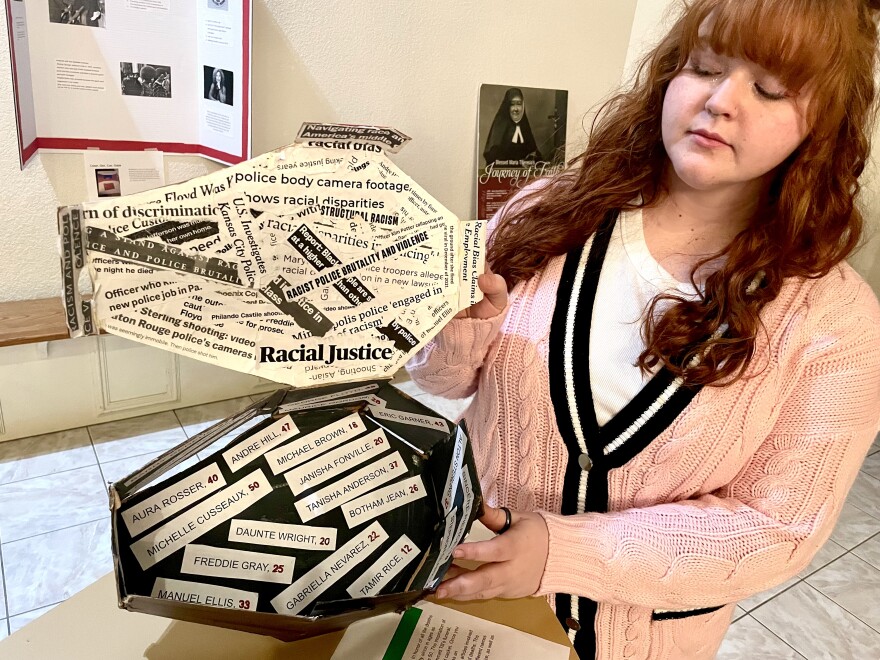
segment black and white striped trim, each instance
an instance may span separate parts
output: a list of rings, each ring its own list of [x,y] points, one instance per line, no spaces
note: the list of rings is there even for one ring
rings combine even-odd
[[[720,610],[724,605],[701,608],[695,608],[684,610],[654,610],[652,614],[652,620],[661,621],[682,619],[711,613]]]
[[[584,272],[592,243],[592,238],[581,252],[575,273],[565,322],[564,357],[565,392],[569,410],[577,410],[577,405],[573,372],[574,368],[573,354],[574,328],[581,288],[583,283]],[[578,415],[571,415],[571,425],[580,453],[589,455],[582,427]],[[585,498],[587,486],[588,470],[582,469],[579,482],[577,507],[576,512],[581,513],[586,510]],[[577,608],[574,603],[573,609]]]
[[[558,427],[568,450],[568,457],[563,484],[562,513],[566,515],[608,511],[608,472],[622,466],[645,448],[674,420],[696,395],[700,388],[686,387],[666,369],[660,370],[626,406],[606,424],[600,428],[596,417],[589,375],[589,353],[590,327],[599,277],[616,220],[616,214],[610,214],[588,245],[568,253],[560,280],[550,337],[550,389]],[[556,594],[557,614],[581,659],[594,657],[596,652],[595,617],[598,606],[594,601],[568,594]],[[586,454],[588,467],[582,470],[579,459]]]

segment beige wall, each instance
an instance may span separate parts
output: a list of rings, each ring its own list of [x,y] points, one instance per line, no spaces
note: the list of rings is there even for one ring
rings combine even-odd
[[[395,161],[457,215],[470,215],[474,192],[476,112],[478,87],[481,82],[570,89],[569,134],[582,144],[581,120],[586,112],[620,80],[636,0],[585,2],[578,0],[537,3],[532,0],[448,0],[444,2],[317,0],[255,0],[253,62],[253,135],[256,154],[290,142],[303,120],[392,125],[414,138]],[[0,301],[56,296],[61,284],[55,246],[54,210],[58,204],[80,202],[85,196],[81,160],[77,155],[42,155],[21,172],[18,168],[9,58],[0,56],[0,176],[4,189],[0,226]],[[217,167],[207,160],[169,157],[169,181],[189,178]],[[7,48],[5,28],[0,47]]]
[[[880,123],[874,133],[874,150],[867,168],[861,179],[863,188],[859,201],[866,218],[866,233],[863,245],[849,261],[872,286],[876,294],[880,295],[880,172],[876,163],[880,155]],[[632,26],[631,35],[626,58],[625,71],[629,73],[635,70],[636,63],[663,33],[663,28],[675,15],[676,8],[680,5],[680,0],[638,0]]]

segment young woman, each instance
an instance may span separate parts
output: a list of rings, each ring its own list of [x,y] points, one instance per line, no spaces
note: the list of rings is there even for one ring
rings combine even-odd
[[[227,103],[227,92],[225,82],[225,74],[223,70],[218,68],[213,69],[212,83],[209,90],[209,99],[221,102],[222,103]]]
[[[516,161],[518,166],[520,160],[532,160],[541,161],[543,158],[536,144],[525,109],[523,92],[518,88],[511,88],[506,91],[505,96],[496,114],[490,129],[483,155],[487,166],[499,161]]]
[[[466,414],[486,503],[485,525],[500,534],[492,540],[459,546],[454,556],[486,563],[475,571],[453,570],[437,596],[461,599],[547,595],[581,658],[714,658],[737,602],[798,574],[828,538],[880,421],[880,308],[869,286],[843,261],[859,243],[863,218],[853,202],[868,152],[877,33],[873,12],[880,3],[862,0],[694,0],[643,65],[636,87],[611,101],[595,126],[587,149],[564,174],[522,194],[505,208],[491,226],[490,272],[480,278],[485,299],[459,315],[408,366],[426,390],[453,398],[477,393]]]

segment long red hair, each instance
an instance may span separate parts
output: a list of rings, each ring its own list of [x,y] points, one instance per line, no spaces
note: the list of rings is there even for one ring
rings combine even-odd
[[[667,84],[683,69],[693,48],[703,44],[722,54],[747,59],[776,74],[791,91],[809,85],[813,96],[808,111],[809,132],[803,143],[777,170],[766,207],[724,250],[700,263],[724,257],[722,266],[705,280],[701,297],[691,301],[673,296],[658,296],[648,308],[643,328],[646,347],[637,364],[646,371],[663,364],[690,384],[726,384],[741,377],[754,352],[762,308],[777,296],[785,277],[821,277],[852,252],[861,238],[863,219],[854,202],[868,153],[875,89],[873,76],[878,35],[872,12],[879,3],[862,0],[696,0],[688,4],[667,35],[642,62],[634,86],[607,101],[594,120],[587,149],[544,186],[508,205],[493,234],[488,256],[491,267],[512,286],[544,268],[551,259],[581,245],[595,232],[608,212],[653,206],[663,198],[662,176],[668,159],[661,140],[661,112]],[[657,305],[664,298],[673,302],[662,315]],[[698,30],[711,15],[708,31],[701,36]],[[712,335],[726,324],[724,336]],[[761,282],[757,289],[748,285],[754,280]],[[693,357],[702,357],[695,367]]]

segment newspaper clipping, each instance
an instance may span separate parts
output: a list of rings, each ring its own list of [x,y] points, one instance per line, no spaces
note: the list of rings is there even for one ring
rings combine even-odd
[[[482,297],[475,281],[483,269],[484,222],[459,220],[393,164],[384,152],[397,150],[409,139],[396,131],[377,127],[306,124],[298,143],[200,178],[152,191],[58,209],[66,318],[72,337],[106,331],[199,360],[295,386],[389,377],[457,312]],[[80,270],[86,269],[94,285],[91,298],[78,289]]]
[[[507,199],[531,181],[558,173],[565,167],[565,150],[568,91],[562,90],[483,84],[480,91],[478,135],[478,169],[476,218],[490,219]]]

